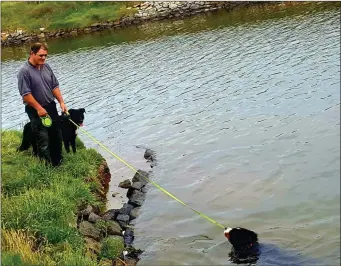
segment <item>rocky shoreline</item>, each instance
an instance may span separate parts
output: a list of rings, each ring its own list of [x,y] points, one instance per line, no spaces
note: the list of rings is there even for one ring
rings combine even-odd
[[[77,225],[79,231],[84,237],[87,249],[91,256],[100,256],[104,239],[110,239],[124,246],[124,251],[117,258],[112,261],[108,260],[108,264],[119,266],[135,266],[139,259],[139,255],[144,251],[133,248],[134,234],[134,221],[138,216],[140,208],[144,201],[146,196],[149,173],[141,170],[137,171],[130,182],[130,179],[120,182],[119,187],[128,189],[126,194],[128,201],[119,209],[111,209],[107,210],[103,213],[97,208],[91,205],[87,205],[78,212]],[[98,196],[104,200],[107,191],[111,177],[110,170],[105,162],[100,166],[98,174],[102,187]],[[147,149],[144,154],[144,158],[151,163],[151,167],[155,166],[154,154],[151,150]]]
[[[11,33],[7,32],[1,32],[1,45],[6,46],[13,46],[38,41],[46,41],[53,38],[57,38],[75,36],[94,32],[112,28],[126,27],[130,25],[136,25],[141,24],[147,21],[152,21],[168,19],[181,19],[185,17],[196,15],[202,13],[214,12],[221,9],[230,10],[236,7],[265,4],[270,3],[266,1],[262,2],[240,1],[224,1],[220,2],[216,1],[175,1],[163,2],[146,2],[134,6],[133,8],[136,12],[132,15],[122,17],[115,21],[107,21],[93,24],[88,27],[83,28],[65,29],[54,31],[50,31],[44,28],[36,29],[41,33],[33,33],[25,32],[22,30],[17,30]],[[278,4],[282,2],[274,2]]]

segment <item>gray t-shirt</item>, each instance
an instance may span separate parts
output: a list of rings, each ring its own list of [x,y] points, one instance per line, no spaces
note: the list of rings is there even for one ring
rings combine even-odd
[[[55,100],[55,98],[52,92],[54,89],[59,87],[59,83],[52,70],[48,64],[41,65],[40,69],[35,68],[28,60],[20,69],[18,75],[18,86],[20,94],[23,98],[23,96],[31,93],[35,99],[40,105],[45,106]]]

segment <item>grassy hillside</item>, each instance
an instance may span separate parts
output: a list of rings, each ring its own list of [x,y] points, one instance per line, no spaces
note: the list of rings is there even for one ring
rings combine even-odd
[[[2,31],[12,32],[19,29],[29,32],[39,32],[39,28],[44,27],[48,31],[63,29],[82,28],[97,22],[114,21],[125,15],[128,15],[136,12],[132,6],[139,2],[123,2],[92,1],[87,2],[73,1],[69,2],[65,1],[45,1],[24,2],[1,2],[1,21]]]
[[[78,149],[76,154],[64,154],[64,164],[58,168],[46,167],[35,157],[31,156],[31,150],[19,153],[15,150],[20,144],[22,133],[17,131],[5,131],[1,133],[2,141],[1,167],[2,165],[1,204],[1,265],[11,266],[26,265],[40,265],[44,266],[61,265],[69,266],[84,265],[107,265],[104,260],[98,263],[96,257],[88,256],[83,237],[77,230],[77,212],[88,203],[103,209],[105,204],[99,199],[97,192],[102,188],[97,176],[99,167],[105,159],[93,149],[86,149],[78,139]]]

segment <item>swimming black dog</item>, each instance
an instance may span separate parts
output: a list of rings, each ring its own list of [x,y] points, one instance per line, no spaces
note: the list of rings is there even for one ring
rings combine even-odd
[[[228,228],[223,232],[233,247],[229,255],[230,261],[236,264],[245,264],[250,265],[254,264],[261,265],[293,265],[297,266],[302,265],[324,265],[317,261],[317,260],[301,256],[297,251],[282,250],[275,245],[271,244],[260,244],[258,241],[258,235],[254,232],[250,230],[243,228],[238,227],[236,228]]]
[[[77,128],[69,119],[69,118],[73,121],[79,126],[82,126],[84,119],[85,108],[81,108],[79,109],[70,109],[69,111],[70,117],[64,113],[58,117],[60,117],[62,136],[65,149],[69,154],[70,150],[70,144],[74,153],[76,152],[76,132]],[[20,147],[16,150],[21,151],[27,150],[32,144],[33,153],[36,157],[37,153],[37,144],[35,134],[33,134],[31,126],[31,121],[24,125],[23,134],[23,138]]]

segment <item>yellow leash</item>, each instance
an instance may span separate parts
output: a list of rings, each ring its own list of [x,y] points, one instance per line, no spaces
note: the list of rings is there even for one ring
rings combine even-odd
[[[189,208],[193,211],[214,224],[226,230],[226,226],[225,226],[211,218],[204,214],[194,209],[179,199],[174,195],[156,183],[145,176],[141,174],[132,166],[126,162],[121,158],[117,155],[111,151],[104,145],[98,141],[85,130],[80,127],[74,122],[69,118],[69,119],[76,127],[82,131],[87,135],[96,143],[102,147],[105,150],[112,155],[121,162],[127,166],[131,169],[136,173],[137,173],[144,178],[153,185],[167,195],[180,203],[185,206]]]

